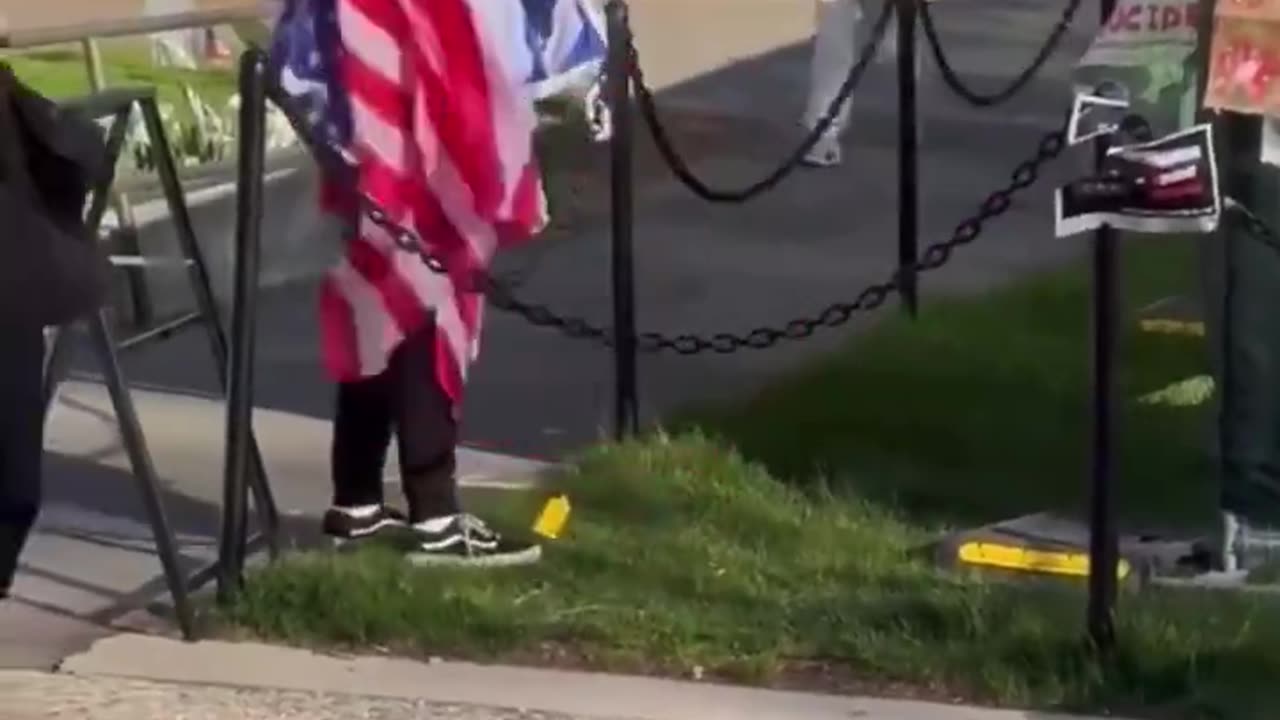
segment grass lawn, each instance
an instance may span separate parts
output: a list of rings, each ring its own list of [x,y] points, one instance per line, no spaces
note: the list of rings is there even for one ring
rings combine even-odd
[[[680,426],[710,428],[750,459],[764,463],[777,478],[804,485],[818,478],[883,507],[892,507],[924,526],[969,525],[1047,508],[1082,508],[1086,499],[1090,372],[1089,281],[1083,264],[1067,272],[1052,273],[973,301],[928,302],[919,322],[891,321],[841,353],[769,388],[742,405],[699,413]],[[1138,332],[1138,309],[1159,298],[1197,287],[1192,244],[1128,245],[1124,256],[1127,308],[1119,371],[1121,392],[1130,402],[1121,423],[1119,496],[1123,514],[1133,523],[1167,526],[1201,525],[1210,520],[1217,501],[1204,448],[1209,438],[1207,407],[1177,410],[1135,402],[1139,397],[1208,370],[1207,348],[1200,339]]]
[[[670,433],[586,453],[558,480],[576,503],[569,535],[551,546],[542,567],[486,574],[407,571],[388,550],[349,555],[299,554],[253,575],[244,596],[221,615],[229,631],[308,645],[378,648],[389,652],[591,667],[851,692],[870,692],[1167,718],[1271,718],[1280,702],[1280,609],[1259,598],[1150,592],[1122,597],[1119,657],[1113,664],[1096,663],[1083,642],[1083,589],[1059,584],[1020,585],[942,574],[913,553],[940,528],[1045,508],[1071,509],[1082,501],[1086,470],[1088,277],[1080,265],[974,299],[927,302],[918,322],[892,317],[838,354],[734,407],[689,416]],[[1130,334],[1124,345],[1123,504],[1127,518],[1182,526],[1203,522],[1214,503],[1204,446],[1207,409],[1138,404],[1137,397],[1204,370],[1203,346],[1192,338]],[[1169,243],[1125,248],[1126,296],[1130,311],[1193,281],[1191,247]],[[527,525],[537,499],[512,497],[499,509],[511,522]]]
[[[222,112],[227,101],[235,92],[236,74],[230,69],[181,70],[153,66],[146,42],[134,40],[111,40],[100,43],[107,86],[155,86],[161,101],[172,105],[178,118],[189,119],[190,115],[182,90],[183,83],[189,85],[214,108]],[[83,54],[78,44],[2,54],[0,60],[10,64],[18,77],[46,96],[57,99],[85,95],[91,91]]]

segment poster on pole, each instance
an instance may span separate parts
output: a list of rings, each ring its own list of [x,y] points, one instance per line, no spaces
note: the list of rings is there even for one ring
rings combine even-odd
[[[1108,150],[1097,176],[1068,184],[1055,193],[1055,229],[1058,237],[1066,237],[1108,226],[1117,229],[1143,233],[1212,232],[1218,225],[1221,207],[1211,125],[1203,124],[1149,142],[1113,147]]]
[[[1213,35],[1210,50],[1211,56],[1205,103],[1206,107],[1248,114],[1280,117],[1280,0],[1219,0],[1216,5]]]

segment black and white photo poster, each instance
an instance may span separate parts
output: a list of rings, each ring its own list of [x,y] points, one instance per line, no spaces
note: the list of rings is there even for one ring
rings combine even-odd
[[[1152,141],[1109,148],[1098,175],[1071,183],[1057,191],[1055,197],[1055,226],[1057,237],[1066,237],[1106,226],[1140,233],[1210,232],[1216,229],[1222,209],[1210,126],[1205,123]]]

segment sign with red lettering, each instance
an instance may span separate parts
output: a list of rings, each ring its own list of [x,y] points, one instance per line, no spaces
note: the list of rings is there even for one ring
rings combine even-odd
[[[1163,104],[1168,90],[1189,86],[1187,68],[1188,60],[1195,50],[1199,17],[1199,0],[1120,0],[1080,62],[1078,72],[1078,84],[1091,86],[1103,81],[1119,82],[1127,88],[1136,106]],[[1082,87],[1087,92],[1093,87]]]
[[[1173,33],[1188,30],[1193,34],[1197,25],[1199,13],[1199,3],[1194,0],[1175,0],[1171,2],[1163,2],[1159,0],[1131,0],[1119,4],[1105,25],[1103,37],[1121,35]]]
[[[1219,0],[1216,7],[1212,42],[1209,81],[1206,90],[1205,106],[1212,108],[1280,117],[1280,0]]]
[[[1158,134],[1175,131],[1190,122],[1195,108],[1195,87],[1192,57],[1197,47],[1201,0],[1119,0],[1079,64],[1073,78],[1077,94],[1096,94],[1101,86],[1112,86],[1123,89],[1122,97],[1129,102],[1131,111],[1147,120]]]

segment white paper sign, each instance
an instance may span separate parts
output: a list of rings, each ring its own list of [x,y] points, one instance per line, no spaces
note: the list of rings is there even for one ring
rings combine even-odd
[[[1058,190],[1055,196],[1055,217],[1056,235],[1066,237],[1105,226],[1139,233],[1212,232],[1218,225],[1221,209],[1211,125],[1204,124],[1148,142],[1109,148],[1099,176],[1074,182]]]
[[[1076,145],[1101,136],[1111,135],[1119,130],[1128,111],[1129,105],[1127,100],[1110,98],[1092,94],[1080,94],[1075,97],[1068,127],[1068,144]]]

